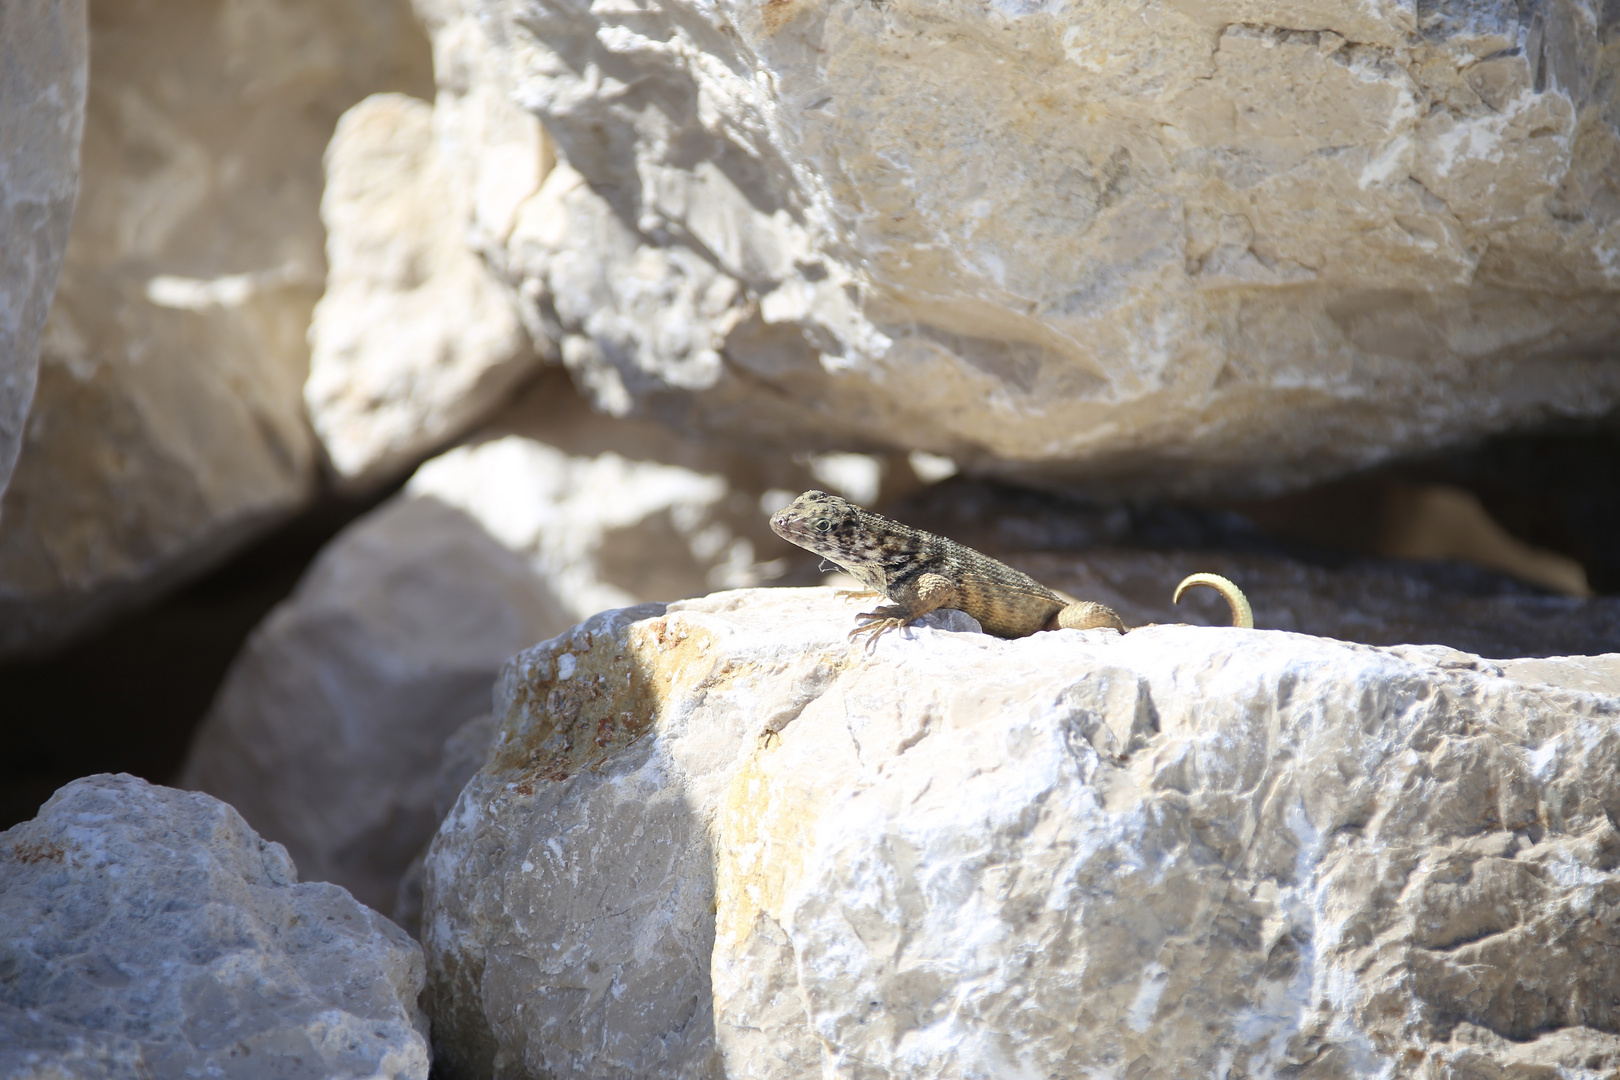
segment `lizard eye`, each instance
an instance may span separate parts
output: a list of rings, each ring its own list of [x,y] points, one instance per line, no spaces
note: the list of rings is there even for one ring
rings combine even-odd
[[[832,522],[828,519],[820,519],[814,522],[815,529],[819,532],[825,533],[830,531],[832,527]]]

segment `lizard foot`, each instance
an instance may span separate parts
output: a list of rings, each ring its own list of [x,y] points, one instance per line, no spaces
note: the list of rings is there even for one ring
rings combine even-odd
[[[1172,602],[1177,604],[1187,589],[1199,585],[1210,587],[1219,593],[1227,602],[1232,615],[1232,626],[1240,628],[1254,628],[1252,607],[1244,594],[1237,585],[1225,577],[1211,573],[1197,573],[1184,578],[1174,592]]]
[[[903,628],[913,620],[900,608],[893,605],[884,605],[870,612],[860,613],[857,617],[868,621],[850,631],[848,638],[853,641],[861,635],[868,635],[865,645],[865,651],[869,653],[873,651],[877,640],[883,633]]]
[[[866,598],[882,596],[883,594],[875,590],[867,589],[836,589],[834,595],[840,598]]]

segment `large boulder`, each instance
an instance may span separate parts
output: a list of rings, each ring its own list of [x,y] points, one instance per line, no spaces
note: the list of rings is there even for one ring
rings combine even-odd
[[[421,951],[403,932],[331,884],[300,882],[285,849],[260,839],[232,808],[206,795],[153,786],[131,776],[103,774],[76,781],[59,790],[33,819],[0,834],[0,1074],[9,1077],[382,1077],[427,1080],[429,1062],[425,1019],[417,1003],[423,975]]]
[[[434,107],[404,94],[372,95],[344,114],[326,154],[326,183],[321,215],[327,229],[328,278],[309,333],[312,352],[305,392],[310,418],[336,472],[354,484],[382,478],[414,463],[495,410],[539,361],[518,316],[515,297],[466,244],[466,214],[434,140]]]
[[[438,767],[431,782],[436,821],[442,821],[454,805],[467,781],[482,768],[497,730],[493,713],[484,713],[469,720],[447,739],[442,748]],[[401,877],[390,915],[392,920],[417,939],[421,936],[423,879],[427,849],[425,844]]]
[[[608,612],[515,658],[501,675],[495,745],[437,835],[426,862],[424,936],[437,1058],[450,1075],[657,1077],[1236,1075],[1404,1076],[1599,1075],[1620,1066],[1619,970],[1608,959],[1619,944],[1620,656],[1492,662],[1442,647],[1373,648],[1284,632],[1171,626],[1131,631],[1061,631],[1008,642],[983,635],[959,612],[880,639],[870,654],[844,638],[862,602],[821,590],[771,590]]]
[[[305,334],[324,279],[321,157],[341,112],[374,90],[432,91],[428,49],[405,0],[309,0],[267,5],[204,0],[158,5],[113,0],[93,7],[90,23],[92,61],[77,210],[41,352],[39,383],[22,453],[0,510],[0,653],[42,648],[209,566],[249,536],[305,506],[317,491],[317,447],[304,412],[302,390],[309,362]]]
[[[492,687],[507,658],[606,607],[705,594],[716,587],[759,583],[775,544],[758,504],[768,471],[740,456],[685,444],[654,423],[612,421],[589,414],[563,378],[551,378],[478,439],[425,463],[399,495],[345,530],[325,549],[295,591],[258,626],[230,670],[189,751],[180,783],[229,801],[261,834],[286,845],[307,878],[333,881],[382,912],[393,912],[400,880],[440,823],[446,783],[452,800],[472,766],[441,783],[444,744],[469,718],[489,713]],[[480,745],[466,755],[482,762]]]
[[[1375,4],[1330,0],[1298,8],[1241,0],[1089,6],[912,2],[837,6],[805,0],[582,6],[557,0],[418,0],[440,51],[454,47],[454,85],[502,88],[544,122],[564,161],[520,207],[496,258],[540,324],[556,329],[563,358],[604,409],[654,411],[696,427],[785,441],[899,446],[948,453],[967,466],[1187,493],[1276,491],[1405,452],[1565,415],[1599,414],[1620,403],[1620,256],[1620,47],[1613,6],[1574,0]],[[462,139],[467,171],[491,172],[507,141]]]
[[[85,107],[88,49],[84,0],[22,0],[0,9],[0,495],[4,492],[16,460],[36,382],[40,340],[69,233],[78,178],[79,150]]]

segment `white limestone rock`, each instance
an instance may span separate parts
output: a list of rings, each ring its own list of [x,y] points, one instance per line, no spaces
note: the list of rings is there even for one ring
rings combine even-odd
[[[494,752],[444,822],[426,860],[424,933],[437,1060],[449,1075],[612,1077],[1361,1076],[1602,1075],[1620,1065],[1619,970],[1606,959],[1620,942],[1620,842],[1611,815],[1620,798],[1620,655],[1494,663],[1439,647],[1373,648],[1283,632],[1171,626],[1132,631],[1057,631],[1010,643],[976,633],[960,614],[880,639],[869,655],[844,638],[861,603],[823,590],[771,590],[608,612],[513,659],[500,679]]]
[[[75,781],[55,793],[36,818],[0,834],[0,1075],[19,1078],[145,1076],[427,1078],[429,1063],[426,1018],[416,1003],[423,976],[421,951],[401,930],[328,883],[298,883],[295,867],[281,846],[261,840],[232,808],[208,796],[155,786],[127,775],[102,774]]]
[[[1601,414],[1620,402],[1620,102],[1614,7],[1585,0],[1279,5],[1251,0],[1077,6],[995,3],[658,2],[584,7],[554,0],[417,0],[441,53],[454,48],[454,85],[502,88],[543,122],[564,161],[520,207],[498,258],[575,375],[610,412],[651,411],[709,430],[802,443],[893,446],[948,455],[965,468],[1084,479],[1101,489],[1275,492],[1405,452],[1565,415]],[[464,171],[490,173],[504,138],[460,141]]]
[[[79,147],[84,121],[88,51],[84,0],[14,0],[0,9],[0,495],[5,491],[16,460],[36,382],[40,340],[67,240],[78,182]]]
[[[298,0],[275,4],[238,4],[217,0],[170,6],[110,0],[90,11],[91,69],[77,208],[40,355],[39,383],[18,463],[0,509],[0,653],[41,650],[206,568],[252,535],[304,507],[316,492],[316,449],[301,395],[309,360],[306,332],[324,278],[321,156],[342,111],[373,91],[431,87],[427,44],[405,0]]]
[[[514,411],[481,442],[457,448],[423,465],[401,494],[351,526],[328,545],[294,593],[263,621],[240,653],[193,742],[180,783],[229,801],[262,835],[286,845],[307,878],[333,881],[382,912],[394,912],[402,879],[466,779],[483,760],[476,744],[451,755],[476,759],[444,776],[446,740],[491,705],[491,687],[508,657],[606,607],[703,594],[721,586],[757,583],[770,570],[757,557],[770,536],[755,484],[766,474],[740,457],[694,446],[679,454],[680,440],[649,423],[618,423],[591,415],[558,377],[548,387],[562,392]]]
[[[462,204],[435,144],[433,106],[398,93],[367,97],[343,116],[326,154],[326,189],[321,201],[328,261],[327,288],[313,314],[309,379],[303,388],[310,418],[337,473],[355,484],[382,478],[409,465],[492,412],[537,363],[509,290],[467,246]]]
[[[513,99],[514,88],[500,57],[489,51],[485,29],[460,6],[429,1],[414,5],[432,41],[434,76],[437,91],[432,109],[435,137],[456,198],[466,237],[482,255],[500,265],[523,203],[535,194],[555,164],[555,147],[537,118]],[[551,349],[555,345],[541,334],[538,344]]]

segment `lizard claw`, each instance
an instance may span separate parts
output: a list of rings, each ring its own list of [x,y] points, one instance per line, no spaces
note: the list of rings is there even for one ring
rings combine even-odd
[[[901,615],[893,614],[900,609],[887,605],[874,611],[860,613],[857,617],[868,621],[858,626],[848,634],[848,639],[853,641],[863,634],[868,635],[865,645],[865,651],[870,654],[875,648],[876,641],[884,632],[904,628],[911,620]]]

